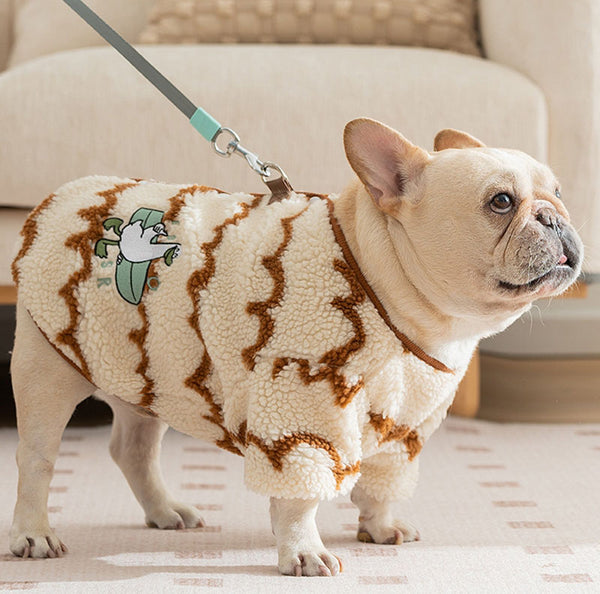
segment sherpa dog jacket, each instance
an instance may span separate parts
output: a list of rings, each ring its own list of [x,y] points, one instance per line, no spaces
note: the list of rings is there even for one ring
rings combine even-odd
[[[394,499],[411,494],[416,482],[417,457],[424,441],[442,421],[464,370],[451,370],[422,351],[395,328],[355,262],[335,217],[335,197],[292,195],[289,199],[268,205],[268,196],[223,193],[210,188],[95,176],[72,181],[47,198],[29,217],[22,232],[23,244],[13,266],[20,300],[51,344],[97,388],[143,408],[180,431],[210,441],[245,458],[245,481],[251,489],[270,496],[290,498],[329,498],[349,491],[360,478],[362,488],[377,499]]]

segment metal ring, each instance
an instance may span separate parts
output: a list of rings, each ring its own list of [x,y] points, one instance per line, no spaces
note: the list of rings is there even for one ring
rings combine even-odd
[[[226,158],[231,156],[235,150],[236,146],[240,142],[240,138],[236,132],[229,128],[224,127],[219,130],[215,136],[212,141],[212,145],[216,153],[221,156]],[[223,133],[227,133],[231,135],[231,139],[227,145],[225,150],[221,149],[217,144],[217,141]]]
[[[287,176],[281,167],[275,163],[271,162],[264,162],[262,168],[264,173],[261,174],[264,182],[266,182],[272,175],[271,169],[274,170],[280,174],[279,178],[287,180]]]

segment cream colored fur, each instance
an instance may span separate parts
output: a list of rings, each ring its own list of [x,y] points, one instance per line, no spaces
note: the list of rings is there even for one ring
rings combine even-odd
[[[582,246],[557,195],[558,185],[550,170],[520,152],[487,148],[468,135],[453,130],[439,133],[436,145],[439,150],[430,154],[406,141],[400,134],[374,121],[364,119],[351,122],[345,132],[346,155],[360,179],[335,200],[335,214],[363,273],[395,325],[430,356],[463,373],[480,338],[501,330],[526,311],[534,299],[564,291],[576,278],[581,268]],[[58,557],[67,550],[49,526],[45,502],[62,432],[75,406],[96,389],[54,350],[31,319],[20,296],[12,371],[20,438],[18,461],[20,474],[18,497],[9,544],[15,556]],[[164,487],[157,462],[165,422],[112,395],[99,393],[113,408],[115,415],[110,449],[145,512],[147,524],[161,528],[195,527],[202,522],[194,509],[173,500]],[[391,453],[381,453],[363,461],[360,477],[351,494],[360,511],[359,539],[396,545],[419,537],[415,528],[392,517],[392,501],[410,494],[416,482],[418,458],[400,468]],[[293,575],[335,575],[341,571],[341,562],[323,546],[314,520],[320,497],[272,496],[271,517],[278,550],[280,572]],[[452,399],[444,398],[420,420],[419,431],[424,439],[439,425]],[[503,215],[491,208],[495,196],[505,193],[513,198],[513,208]],[[164,419],[170,412],[158,408],[152,411]],[[403,471],[402,481],[390,473]],[[178,258],[187,258],[184,249]]]

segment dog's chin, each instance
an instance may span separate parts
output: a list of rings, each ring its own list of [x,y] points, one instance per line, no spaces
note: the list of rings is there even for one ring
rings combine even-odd
[[[578,275],[578,270],[569,263],[557,265],[548,271],[525,283],[521,284],[515,284],[502,280],[498,280],[498,288],[504,295],[518,298],[529,297],[533,300],[542,297],[547,297],[559,294],[565,291],[576,279]]]

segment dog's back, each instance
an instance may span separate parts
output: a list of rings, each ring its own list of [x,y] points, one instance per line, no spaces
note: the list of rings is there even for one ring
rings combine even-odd
[[[13,266],[20,301],[52,345],[93,384],[106,392],[151,411],[182,431],[210,438],[236,452],[235,437],[223,436],[216,422],[225,407],[236,427],[245,421],[246,377],[262,358],[284,367],[283,357],[305,359],[313,367],[328,350],[342,346],[353,331],[352,323],[332,301],[349,293],[348,272],[335,272],[335,256],[341,255],[331,232],[326,201],[301,196],[267,207],[268,197],[240,194],[229,195],[201,186],[186,186],[104,177],[89,177],[70,182],[48,197],[32,214],[24,227],[22,248]],[[223,392],[238,401],[236,405],[225,405]],[[149,255],[146,261],[133,261],[132,253]],[[284,311],[274,326],[275,310]],[[214,367],[222,372],[215,378]]]

